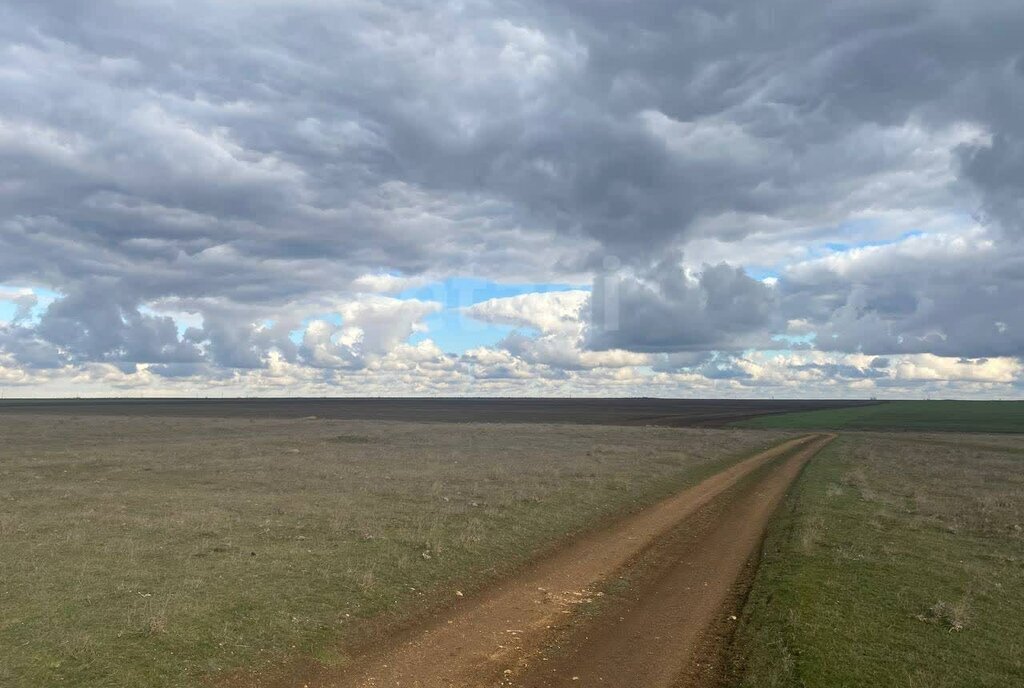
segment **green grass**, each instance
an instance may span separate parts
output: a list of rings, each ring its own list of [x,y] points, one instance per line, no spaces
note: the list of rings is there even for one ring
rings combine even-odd
[[[733,645],[733,684],[744,688],[882,686],[928,688],[1024,685],[1024,461],[1020,454],[1024,439],[994,438],[986,445],[959,446],[946,436],[918,441],[914,435],[845,433],[809,464],[770,529],[763,557]]]
[[[303,655],[343,661],[346,647],[381,620],[400,621],[449,603],[457,590],[467,592],[516,567],[569,534],[623,510],[636,508],[721,468],[726,463],[780,439],[781,433],[555,425],[503,426],[280,420],[22,416],[0,417],[0,686],[11,688],[58,686],[194,686],[235,669],[261,670]]]
[[[891,401],[867,406],[762,416],[737,423],[738,427],[789,429],[878,429],[1003,433],[1024,433],[1024,401]]]

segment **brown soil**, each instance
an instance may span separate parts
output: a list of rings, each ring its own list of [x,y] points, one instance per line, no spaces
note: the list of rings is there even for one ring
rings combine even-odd
[[[461,599],[452,610],[425,626],[367,654],[343,671],[307,667],[270,684],[294,686],[460,688],[483,686],[613,685],[620,688],[669,686],[695,662],[693,648],[701,646],[701,632],[713,627],[716,614],[731,594],[746,562],[758,546],[768,518],[802,465],[832,438],[816,435],[793,440],[740,462],[701,483],[598,532],[585,536],[512,578],[471,599]],[[677,529],[691,529],[701,535],[671,557],[675,562],[668,574],[645,584],[636,605],[586,625],[585,635],[568,638],[557,657],[545,662],[543,654],[579,606],[595,599],[595,590]],[[763,478],[742,491],[736,489],[771,462]],[[707,518],[711,507],[721,509],[721,517]],[[741,495],[725,504],[721,498],[735,493]]]

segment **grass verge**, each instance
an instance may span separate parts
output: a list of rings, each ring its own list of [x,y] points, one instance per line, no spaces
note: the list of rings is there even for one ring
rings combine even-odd
[[[741,618],[732,653],[732,685],[752,688],[876,686],[941,687],[1024,685],[1024,465],[1019,450],[1024,441],[1008,442],[1002,437],[979,447],[975,435],[968,446],[909,435],[846,433],[810,462],[768,532],[763,559]]]

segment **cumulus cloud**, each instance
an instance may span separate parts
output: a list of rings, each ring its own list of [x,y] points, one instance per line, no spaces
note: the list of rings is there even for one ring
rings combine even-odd
[[[1014,0],[973,3],[907,0],[720,2],[387,2],[131,3],[112,1],[81,5],[64,1],[0,4],[0,351],[11,380],[66,380],[82,385],[242,384],[271,389],[289,379],[296,390],[367,390],[392,375],[420,376],[429,389],[457,392],[465,380],[517,380],[523,392],[547,392],[566,384],[590,391],[638,392],[679,384],[775,384],[749,362],[778,348],[890,359],[890,365],[785,363],[791,381],[821,374],[843,385],[881,384],[912,356],[1013,362],[1022,356],[1024,132],[1024,9]],[[593,284],[593,290],[528,294],[470,305],[466,316],[514,331],[458,355],[440,354],[423,324],[439,307],[403,295],[456,276],[520,284]],[[1020,375],[1007,363],[1008,377],[975,383],[1014,386]],[[37,287],[58,295],[41,301]]]
[[[414,333],[426,331],[421,322],[426,315],[440,310],[440,304],[415,300],[401,300],[384,297],[369,297],[358,301],[342,304],[338,311],[343,323],[336,326],[324,320],[314,320],[305,328],[299,353],[305,362],[316,367],[362,367],[369,360],[376,359],[394,351]],[[419,353],[414,347],[410,352]]]
[[[646,352],[695,351],[743,348],[770,330],[777,315],[776,294],[771,286],[751,278],[739,268],[723,263],[714,266],[706,265],[696,275],[685,270],[677,260],[666,259],[642,274],[608,275],[597,281],[591,305],[592,314],[589,332],[589,345],[596,349],[621,348]]]
[[[463,310],[469,317],[491,323],[507,324],[519,327],[534,328],[544,334],[578,335],[583,317],[583,310],[589,299],[589,292],[580,290],[544,293],[532,293],[512,297],[491,299],[468,307]]]
[[[1024,251],[999,245],[984,229],[978,228],[960,234],[916,236],[888,245],[863,248],[790,266],[781,281],[786,311],[805,318],[804,325],[816,331],[815,345],[821,349],[874,354],[909,353],[930,353],[953,357],[1020,356],[1024,350],[1024,332],[1018,323],[1024,322]]]

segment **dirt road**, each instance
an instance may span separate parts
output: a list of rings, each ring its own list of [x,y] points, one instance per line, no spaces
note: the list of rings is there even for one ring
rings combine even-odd
[[[814,435],[792,440],[736,464],[697,485],[602,530],[582,538],[515,577],[472,599],[461,600],[451,612],[394,644],[367,655],[342,672],[324,669],[290,676],[272,684],[346,688],[470,688],[488,686],[613,685],[619,688],[671,686],[692,664],[705,632],[732,591],[746,561],[757,547],[770,514],[805,461],[831,440],[830,436]],[[557,655],[546,659],[551,643],[579,605],[593,599],[595,589],[680,531],[696,533],[684,550],[669,552],[670,572],[644,584],[638,604],[628,609],[614,609],[614,623],[603,617],[564,641]],[[709,519],[707,510],[717,508],[722,514]],[[724,502],[722,496],[739,495]]]
[[[810,443],[805,449],[760,468],[696,512],[626,568],[631,589],[594,618],[588,618],[563,634],[560,643],[535,654],[526,666],[510,675],[506,684],[534,688],[561,686],[614,686],[618,688],[703,688],[719,685],[727,646],[748,578],[743,571],[757,551],[769,519],[807,459],[827,442],[827,438]]]

